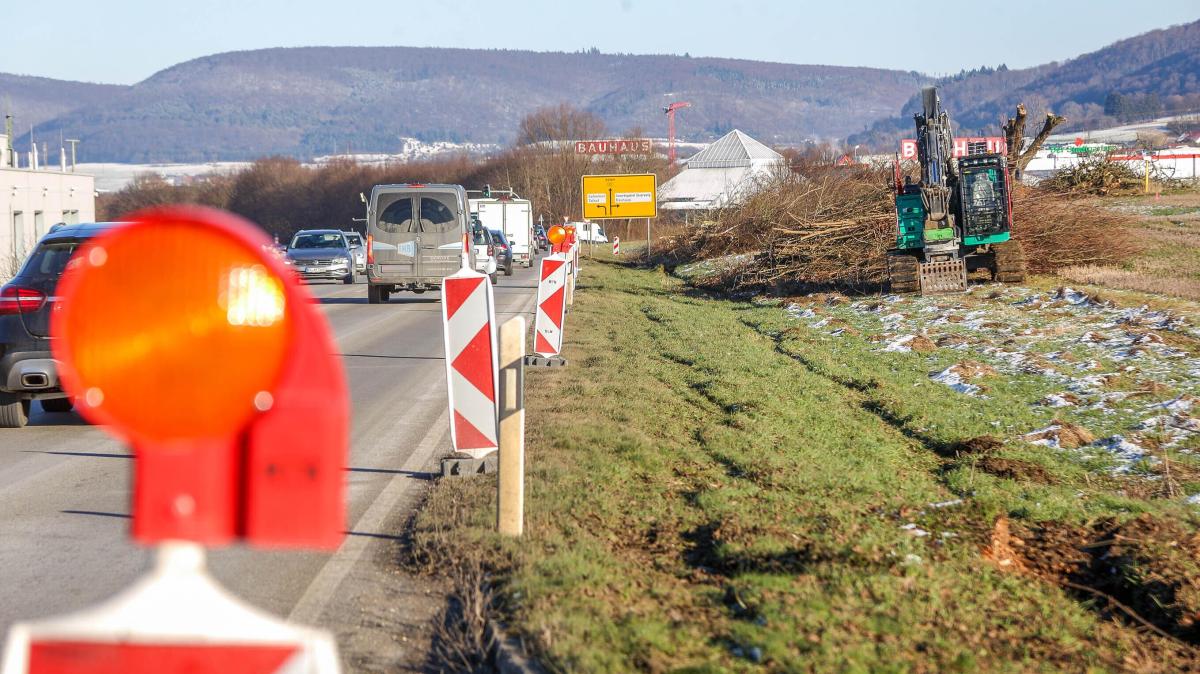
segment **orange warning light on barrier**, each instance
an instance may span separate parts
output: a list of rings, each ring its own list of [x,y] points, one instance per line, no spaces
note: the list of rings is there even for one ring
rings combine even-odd
[[[65,390],[77,399],[82,416],[131,444],[135,457],[131,513],[133,536],[144,544],[176,539],[215,546],[240,539],[266,546],[336,548],[345,530],[344,483],[349,421],[345,380],[328,325],[299,281],[270,250],[270,240],[253,224],[226,212],[194,207],[165,207],[137,213],[80,248],[61,278],[51,322],[52,346]],[[182,261],[147,272],[147,260]]]
[[[555,244],[556,245],[562,242],[566,237],[566,229],[560,225],[553,225],[547,233],[547,237],[551,244]]]
[[[57,355],[63,366],[62,376],[71,390],[81,392],[81,411],[94,420],[126,431],[136,440],[161,441],[169,439],[218,437],[244,425],[249,417],[268,406],[268,401],[284,361],[292,326],[282,279],[257,252],[223,231],[188,222],[134,223],[103,237],[86,249],[73,264],[82,268],[65,277],[56,314]],[[183,259],[186,273],[162,271],[148,276],[144,273],[146,259]]]

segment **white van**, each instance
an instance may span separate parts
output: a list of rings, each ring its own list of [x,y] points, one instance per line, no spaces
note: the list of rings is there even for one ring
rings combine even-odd
[[[532,266],[534,254],[534,229],[531,202],[511,193],[491,198],[470,199],[471,211],[478,213],[480,220],[488,230],[503,231],[512,248],[513,261],[527,268]]]
[[[602,243],[608,243],[609,241],[603,228],[599,223],[589,222],[568,223],[576,227],[576,239],[581,242]]]

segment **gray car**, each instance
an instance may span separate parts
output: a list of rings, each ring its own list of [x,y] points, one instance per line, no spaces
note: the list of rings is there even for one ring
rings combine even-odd
[[[320,279],[341,280],[347,284],[354,284],[357,278],[354,257],[346,237],[342,231],[331,229],[321,230],[301,230],[295,234],[286,252],[285,263],[292,267],[299,276],[306,280],[316,280]]]

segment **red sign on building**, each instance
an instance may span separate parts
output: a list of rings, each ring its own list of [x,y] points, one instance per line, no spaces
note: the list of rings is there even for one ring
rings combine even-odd
[[[617,140],[588,140],[575,142],[575,153],[588,155],[605,154],[650,154],[652,150],[652,141],[648,139],[621,139]]]
[[[954,137],[953,158],[960,158],[975,154],[1007,154],[1006,138],[1002,137]],[[900,157],[905,160],[916,160],[918,156],[917,140],[912,139],[901,140]]]

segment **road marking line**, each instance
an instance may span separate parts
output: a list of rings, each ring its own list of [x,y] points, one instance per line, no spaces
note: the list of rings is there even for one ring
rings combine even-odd
[[[348,535],[334,555],[325,563],[288,616],[289,621],[312,625],[316,624],[338,588],[372,542],[370,537]],[[357,532],[377,531],[393,513],[398,503],[415,484],[411,477],[404,475],[395,475],[389,482],[351,529]],[[427,467],[436,450],[449,446],[444,440],[449,433],[448,409],[444,407],[415,450],[402,465],[402,471],[417,472]]]

